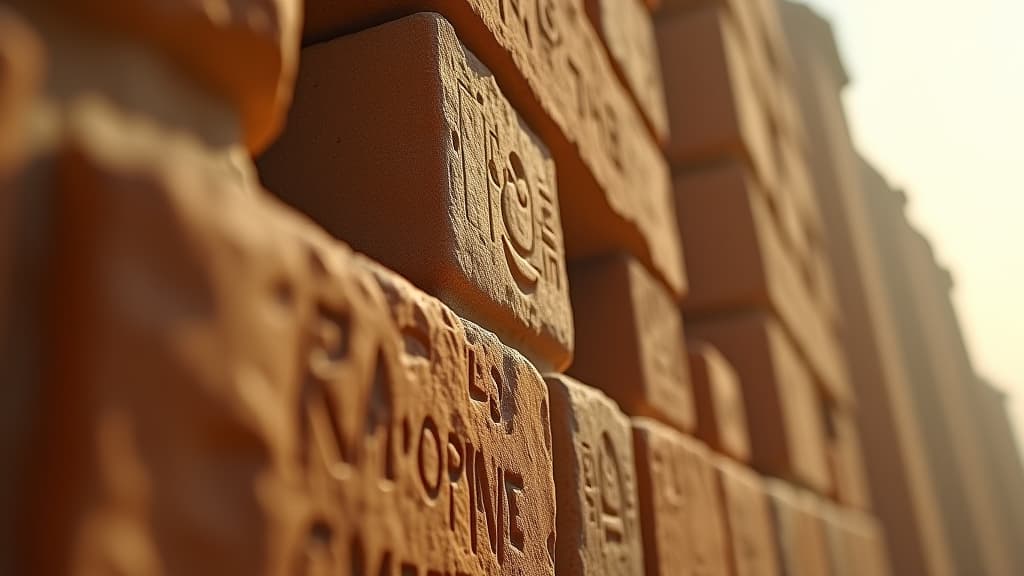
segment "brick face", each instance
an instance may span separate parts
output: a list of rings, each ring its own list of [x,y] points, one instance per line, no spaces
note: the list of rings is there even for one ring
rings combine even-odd
[[[259,162],[264,183],[326,227],[330,232],[401,273],[466,316],[489,327],[544,369],[562,370],[570,363],[573,346],[573,332],[555,166],[548,150],[525,125],[502,94],[489,71],[459,43],[451,26],[437,15],[420,14],[304,49],[294,108],[286,133]],[[352,80],[359,79],[362,90],[350,90]],[[401,236],[388,232],[389,227],[401,228]]]

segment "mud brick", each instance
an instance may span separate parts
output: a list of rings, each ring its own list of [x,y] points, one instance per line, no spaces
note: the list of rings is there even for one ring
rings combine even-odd
[[[547,149],[525,125],[502,94],[489,71],[460,45],[450,24],[437,15],[424,13],[304,49],[294,107],[284,136],[260,159],[261,176],[271,189],[324,225],[331,233],[411,279],[416,285],[440,297],[462,316],[481,323],[524,352],[542,369],[563,370],[572,358],[573,332],[555,168]]]
[[[828,417],[830,434],[828,450],[829,463],[834,483],[836,499],[845,506],[864,510],[870,508],[870,497],[857,423],[854,415],[836,407],[829,406]]]
[[[780,560],[780,573],[785,576],[829,576],[831,568],[829,553],[827,528],[822,515],[821,504],[814,496],[780,480],[767,480],[766,484],[773,514],[775,533]]]
[[[679,176],[675,183],[680,231],[689,252],[688,267],[691,283],[690,291],[683,305],[688,316],[694,319],[721,311],[752,307],[775,311],[812,368],[817,379],[829,396],[842,403],[851,403],[853,397],[837,338],[828,321],[815,304],[799,264],[785,249],[766,197],[739,163],[726,164]]]
[[[302,6],[300,0],[241,0],[222,4],[214,12],[201,2],[165,2],[161,0],[145,0],[127,3],[116,0],[59,0],[54,2],[21,2],[19,6],[33,22],[41,23],[53,33],[51,50],[82,53],[89,50],[97,39],[69,34],[69,28],[89,27],[109,39],[117,38],[147,47],[230,106],[237,118],[246,143],[252,152],[261,151],[280,130],[290,99],[299,48]],[[120,59],[122,75],[128,73],[134,61]],[[107,52],[106,65],[114,59],[113,52]],[[53,29],[50,25],[58,21],[63,23]]]
[[[709,451],[702,443],[645,417],[633,420],[634,439],[644,535],[644,550],[647,576],[665,576],[683,573],[703,574],[709,576],[725,576],[728,572],[727,544],[721,500]]]
[[[667,153],[670,161],[678,165],[698,165],[727,156],[749,162],[759,182],[769,188],[774,188],[777,176],[765,104],[755,87],[754,73],[739,41],[737,27],[728,13],[714,4],[695,10],[667,14],[657,21],[657,31],[672,137]]]
[[[715,462],[719,489],[721,493],[728,540],[731,571],[732,576],[779,576],[779,565],[778,552],[776,548],[771,508],[767,498],[761,478],[749,468],[720,457]]]
[[[731,19],[735,22],[737,31],[744,53],[749,53],[760,37],[758,15],[750,0],[662,0],[661,7],[657,17],[662,18],[668,17],[675,11],[689,11],[710,6],[715,6],[726,11]]]
[[[561,375],[547,375],[546,380],[549,390],[557,511],[556,572],[564,574],[602,574],[627,576],[641,574],[643,567],[643,554],[637,486],[630,421],[612,400],[599,391]]]
[[[704,341],[689,339],[687,345],[691,378],[697,416],[696,435],[713,449],[741,461],[747,461],[750,456],[750,446],[741,387],[735,370],[716,348]]]
[[[306,2],[306,40],[320,40],[419,11],[437,11],[452,23],[461,41],[494,73],[500,86],[519,113],[550,148],[558,169],[558,183],[568,255],[571,260],[601,254],[616,248],[627,250],[646,264],[680,298],[685,291],[685,276],[677,229],[666,211],[673,207],[669,170],[657,144],[668,135],[652,138],[632,100],[619,81],[598,36],[585,14],[584,0],[525,2],[478,0],[388,0],[369,2],[313,0]]]
[[[687,431],[695,426],[695,411],[685,355],[685,342],[681,316],[669,293],[650,275],[638,261],[624,254],[613,254],[602,258],[570,264],[571,295],[578,338],[575,359],[568,373],[582,381],[602,389],[631,416],[650,416]]]
[[[594,27],[603,41],[613,64],[620,77],[657,133],[663,133],[668,123],[667,112],[658,54],[658,50],[652,17],[643,0],[586,0],[586,9]]]
[[[69,144],[59,159],[55,191],[55,285],[76,287],[76,299],[54,292],[52,305],[60,324],[51,331],[46,363],[53,368],[39,387],[34,420],[52,422],[36,440],[27,501],[35,512],[24,532],[33,561],[24,573],[102,572],[192,574],[352,573],[357,574],[553,574],[555,507],[547,392],[541,377],[525,358],[380,266],[354,256],[306,220],[262,195],[233,193],[168,163],[172,174],[127,169],[87,147]]]
[[[840,508],[829,508],[825,515],[828,534],[828,541],[831,564],[831,575],[836,576],[889,576],[887,549],[881,527],[873,517],[864,513]]]
[[[750,435],[753,466],[762,472],[794,480],[823,493],[830,489],[830,478],[826,458],[824,421],[818,394],[808,370],[779,324],[769,314],[749,313],[696,322],[687,322],[687,329],[693,337],[705,340],[716,346],[735,368],[741,382]]]

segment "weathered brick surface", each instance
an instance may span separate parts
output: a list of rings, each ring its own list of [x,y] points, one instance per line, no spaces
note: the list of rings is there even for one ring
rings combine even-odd
[[[333,0],[314,0],[306,3],[306,38],[319,40],[419,11],[436,11],[451,21],[462,42],[486,63],[519,113],[550,148],[558,166],[559,188],[569,258],[599,254],[613,248],[627,249],[646,264],[679,297],[685,290],[685,277],[677,231],[667,210],[673,208],[668,168],[629,95],[620,84],[599,39],[585,15],[584,0],[535,3],[486,2],[482,0],[392,0],[373,2],[337,2]]]
[[[712,345],[700,340],[689,339],[687,343],[691,379],[697,416],[696,435],[713,449],[741,461],[747,461],[750,456],[750,443],[741,386],[737,374],[726,358]]]
[[[696,422],[686,357],[682,318],[672,297],[644,268],[638,261],[622,253],[605,257],[573,264],[570,268],[571,295],[578,338],[575,359],[569,374],[606,392],[631,416],[648,416],[662,420],[684,430],[691,430]]]
[[[641,574],[644,565],[640,526],[647,520],[640,515],[630,422],[613,401],[599,391],[561,375],[548,375],[546,379],[549,391],[557,510],[556,572],[563,574],[584,574],[624,576]]]
[[[764,472],[792,479],[821,492],[827,492],[831,485],[825,450],[825,433],[820,398],[805,364],[799,357],[783,330],[771,316],[753,313],[732,316],[719,320],[688,323],[687,328],[692,337],[703,339],[715,345],[735,368],[741,382],[751,441],[751,460],[754,467]]]
[[[828,544],[828,528],[824,520],[820,502],[813,496],[779,480],[767,480],[766,486],[772,509],[777,547],[779,554],[781,574],[785,576],[830,576],[831,568]]]
[[[736,576],[779,576],[779,558],[775,540],[771,508],[761,478],[751,470],[724,458],[718,458],[715,463],[719,489],[721,493],[728,534],[731,575]]]
[[[710,453],[701,443],[652,420],[640,418],[633,421],[634,440],[644,536],[644,550],[647,576],[668,576],[682,572],[715,576],[725,576],[728,572],[727,544],[721,499]]]
[[[36,573],[94,572],[202,574],[341,573],[553,574],[555,503],[546,387],[526,359],[384,268],[351,254],[305,220],[268,200],[218,188],[215,181],[173,178],[159,171],[138,171],[103,158],[103,151],[72,144],[59,156],[54,193],[59,234],[54,255],[57,284],[77,286],[78,298],[52,301],[62,329],[51,332],[46,362],[55,368],[41,385],[37,420],[62,424],[46,428],[36,444],[29,501],[37,511],[25,532]]]
[[[844,359],[831,324],[814,303],[810,289],[792,253],[786,252],[767,200],[742,165],[730,162],[711,168],[682,175],[675,182],[680,232],[689,251],[688,268],[691,284],[684,306],[688,316],[695,319],[729,310],[756,308],[775,311],[814,371],[816,377],[829,395],[841,402],[848,403],[852,400]]]
[[[652,124],[656,134],[667,134],[668,118],[653,20],[644,0],[586,0],[586,9],[595,29],[603,41],[613,64],[623,83],[630,91],[647,120]]]
[[[527,354],[542,369],[563,370],[572,358],[573,332],[555,168],[548,151],[512,109],[485,66],[461,46],[451,26],[437,14],[420,14],[304,49],[294,105],[285,134],[259,161],[264,184],[324,225],[333,234],[399,272],[470,319],[475,320]]]

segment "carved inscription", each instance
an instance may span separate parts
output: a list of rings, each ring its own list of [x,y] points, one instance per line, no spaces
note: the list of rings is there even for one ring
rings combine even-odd
[[[559,573],[591,573],[623,576],[638,573],[642,566],[639,518],[629,422],[614,403],[601,393],[566,377],[553,375],[547,379],[552,398],[553,421],[552,432],[556,437],[556,474],[565,482],[566,475],[574,481],[570,484],[560,484],[559,501]]]
[[[553,559],[548,548],[554,529],[550,444],[535,405],[546,411],[546,393],[538,375],[526,361],[475,326],[462,323],[452,312],[377,265],[362,260],[335,270],[324,266],[310,316],[299,414],[301,467],[315,513],[301,567],[327,566],[327,572],[374,576],[512,574],[553,574]],[[347,279],[347,290],[335,286]]]

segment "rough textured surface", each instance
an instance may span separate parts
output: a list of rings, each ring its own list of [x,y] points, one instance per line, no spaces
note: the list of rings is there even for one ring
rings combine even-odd
[[[553,438],[557,511],[556,572],[567,575],[628,576],[641,574],[643,567],[643,551],[641,543],[641,518],[637,495],[637,481],[634,466],[632,434],[629,421],[612,401],[599,391],[561,375],[548,375],[546,379],[550,396],[551,432]]]
[[[829,396],[841,403],[849,404],[854,402],[844,356],[828,318],[814,303],[811,290],[792,252],[786,250],[766,197],[741,164],[726,162],[714,167],[681,175],[675,181],[679,225],[684,242],[691,252],[688,261],[690,291],[683,305],[688,317],[696,319],[730,310],[755,308],[774,311],[813,370],[817,380]]]
[[[776,480],[767,480],[766,487],[772,507],[777,548],[779,552],[781,575],[786,576],[831,576],[831,571],[827,527],[824,520],[820,502],[812,495],[801,491],[786,483]],[[857,558],[850,561],[857,562]]]
[[[462,315],[498,333],[504,341],[525,352],[541,369],[562,370],[569,364],[574,343],[555,167],[546,148],[520,119],[500,91],[491,73],[460,44],[451,26],[437,14],[420,14],[304,49],[293,110],[285,133],[260,160],[260,173],[265,185],[324,225],[328,231],[409,278],[416,285],[437,296]]]
[[[574,264],[570,267],[571,296],[578,338],[575,359],[569,374],[606,392],[631,416],[651,416],[687,431],[695,426],[695,413],[685,353],[682,319],[669,293],[647,273],[639,262],[626,255],[615,254],[606,257]]]
[[[491,69],[507,97],[537,134],[549,145],[559,169],[558,180],[569,259],[598,254],[613,248],[627,249],[646,264],[680,298],[685,291],[685,275],[677,231],[667,210],[672,208],[668,166],[626,91],[620,84],[597,35],[585,14],[584,0],[544,1],[537,3],[479,0],[391,0],[368,2],[313,0],[306,3],[306,40],[321,40],[423,10],[439,12],[452,23],[461,41]]]
[[[747,427],[747,419],[739,377],[726,358],[712,345],[703,341],[691,339],[687,343],[691,379],[697,415],[696,435],[713,449],[741,461],[747,461],[750,456],[750,443]]]
[[[27,498],[37,509],[24,533],[32,573],[226,574],[447,572],[463,574],[552,574],[555,510],[547,394],[541,377],[524,358],[389,271],[349,253],[308,222],[268,200],[216,187],[216,183],[115,163],[91,146],[72,143],[60,154],[55,189],[58,230],[55,282],[77,286],[78,298],[52,301],[59,322],[49,334],[52,367],[42,385],[39,421],[53,423],[37,436]]]
[[[647,576],[666,576],[680,574],[711,576],[725,576],[728,572],[727,546],[722,507],[714,470],[708,450],[700,443],[652,420],[641,418],[633,420],[633,432],[644,534],[644,551]]]
[[[779,562],[774,533],[771,508],[764,490],[762,480],[752,471],[740,465],[725,459],[718,459],[716,463],[718,483],[721,492],[727,527],[731,564],[731,575],[736,576],[779,576]]]
[[[227,102],[240,117],[246,143],[251,151],[261,151],[273,138],[280,128],[290,101],[299,48],[302,7],[300,0],[190,0],[178,1],[144,0],[125,3],[114,0],[63,0],[40,3],[29,0],[14,0],[12,3],[32,14],[37,20],[63,20],[75,27],[90,27],[97,36],[80,43],[82,47],[102,37],[116,37],[135,44],[145,45],[213,94]]]
[[[719,320],[688,323],[687,328],[692,336],[705,340],[716,346],[735,368],[740,378],[750,434],[753,466],[759,470],[800,482],[820,492],[827,492],[832,486],[825,453],[826,434],[820,399],[807,369],[778,323],[769,315],[753,313],[736,315]]]
[[[586,8],[594,27],[603,41],[613,64],[624,84],[631,92],[644,116],[654,127],[655,134],[666,134],[668,122],[664,88],[662,83],[657,44],[652,17],[643,0],[586,0]]]

